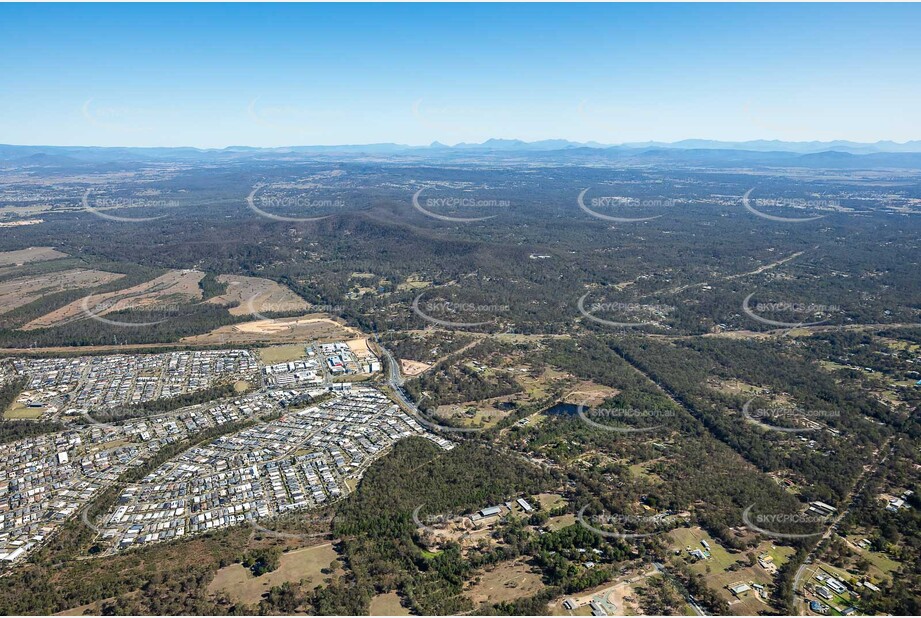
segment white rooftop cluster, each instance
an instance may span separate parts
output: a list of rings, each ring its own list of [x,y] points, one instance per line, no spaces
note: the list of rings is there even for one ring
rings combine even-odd
[[[344,479],[360,477],[369,464],[401,438],[414,435],[425,436],[448,450],[453,446],[449,441],[429,433],[374,388],[363,387],[341,392],[330,400],[218,439],[206,445],[186,451],[125,490],[114,509],[104,520],[103,539],[112,543],[113,550],[174,538],[272,516],[296,509],[312,508],[338,498],[349,491]]]
[[[205,350],[154,354],[87,356],[74,358],[52,358],[18,359],[13,362],[17,372],[30,378],[23,397],[32,405],[61,407],[65,405],[79,408],[108,407],[137,404],[157,399],[169,398],[207,388],[222,380],[252,378],[260,368],[256,356],[248,350]]]

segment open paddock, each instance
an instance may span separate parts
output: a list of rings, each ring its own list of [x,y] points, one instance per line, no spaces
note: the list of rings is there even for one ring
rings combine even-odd
[[[5,313],[51,294],[73,290],[94,288],[122,278],[125,275],[95,270],[73,269],[35,276],[15,278],[0,282],[0,314]]]
[[[124,310],[152,310],[160,307],[178,304],[189,304],[201,300],[202,295],[199,283],[205,273],[192,270],[174,270],[144,283],[124,289],[100,294],[94,294],[70,303],[28,323],[21,329],[28,330],[53,327],[86,318],[87,310],[98,316]]]
[[[483,603],[488,603],[492,604],[527,597],[537,593],[542,587],[540,571],[521,560],[516,560],[501,563],[492,567],[488,567],[476,575],[472,583],[468,584],[464,594],[477,606]]]
[[[0,268],[23,265],[28,263],[40,261],[47,261],[67,257],[67,254],[58,251],[50,247],[31,247],[26,249],[0,252]]]
[[[250,570],[238,563],[219,569],[208,587],[208,592],[212,594],[222,593],[235,603],[257,604],[268,590],[285,582],[299,582],[305,579],[308,589],[317,588],[326,577],[321,571],[329,568],[332,562],[338,558],[331,543],[320,545],[295,550],[282,554],[279,561],[279,566],[276,570],[258,577],[253,576]]]

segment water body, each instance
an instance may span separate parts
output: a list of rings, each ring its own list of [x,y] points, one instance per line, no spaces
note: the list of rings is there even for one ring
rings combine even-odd
[[[578,413],[579,405],[567,403],[560,402],[549,408],[545,412],[545,414],[563,416],[574,416]]]

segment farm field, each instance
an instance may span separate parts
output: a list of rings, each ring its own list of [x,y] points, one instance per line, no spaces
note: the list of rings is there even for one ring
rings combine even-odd
[[[40,418],[46,409],[42,408],[32,408],[24,405],[18,402],[14,402],[8,409],[3,412],[3,418],[10,420],[32,420]]]
[[[707,560],[697,562],[691,568],[694,572],[704,572],[708,565],[712,571],[723,571],[744,555],[740,554],[735,557],[731,555],[708,534],[699,527],[686,528],[680,527],[669,532],[669,536],[673,539],[674,543],[669,546],[670,554],[677,550],[681,550],[682,554],[687,555],[686,548],[705,550],[701,543],[702,539],[710,545],[711,557]]]
[[[492,427],[511,413],[512,409],[500,409],[496,405],[512,400],[515,396],[503,396],[490,399],[454,404],[448,404],[437,407],[436,414],[440,417],[454,420],[466,426],[473,427]]]
[[[125,275],[96,270],[74,269],[28,277],[20,277],[0,282],[0,313],[4,313],[28,304],[50,294],[68,290],[92,288],[106,284],[124,277]]]
[[[257,349],[256,351],[263,362],[267,364],[274,364],[291,361],[304,358],[306,354],[304,344],[288,344],[286,345],[271,346]]]
[[[32,262],[43,261],[47,261],[67,257],[67,254],[57,251],[50,247],[30,247],[30,248],[12,251],[0,252],[0,269],[11,266],[18,266]]]
[[[733,615],[757,615],[768,607],[757,591],[753,589],[742,593],[737,597],[728,588],[737,584],[759,584],[769,589],[773,582],[773,575],[759,565],[749,566],[745,553],[730,554],[702,529],[695,528],[677,528],[668,534],[674,542],[669,547],[669,552],[675,560],[683,560],[687,555],[686,547],[704,550],[701,540],[706,541],[710,546],[711,558],[694,562],[689,566],[692,572],[704,576],[708,587],[715,591],[729,603],[730,610]],[[779,568],[793,552],[790,548],[773,546],[770,542],[765,542],[751,552],[757,555],[763,552],[770,554]],[[681,556],[673,556],[676,550],[681,550]]]
[[[269,589],[285,582],[298,582],[302,580],[309,582],[308,590],[323,583],[325,576],[321,570],[329,567],[338,556],[330,543],[299,549],[281,555],[279,566],[276,570],[255,578],[249,570],[238,563],[223,568],[218,571],[208,588],[209,593],[221,592],[236,603],[256,604]]]
[[[23,330],[46,328],[68,323],[84,317],[87,310],[99,316],[122,310],[147,310],[166,305],[187,304],[200,300],[202,295],[199,283],[205,273],[193,270],[173,270],[150,281],[126,289],[100,294],[94,294],[66,305],[34,320],[24,326]]]

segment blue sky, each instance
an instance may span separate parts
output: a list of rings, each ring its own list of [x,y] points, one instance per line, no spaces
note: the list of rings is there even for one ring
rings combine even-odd
[[[611,143],[688,138],[875,141],[921,139],[921,5],[354,5],[111,5],[0,5],[0,143],[123,146],[266,146],[392,142],[416,144],[480,141],[493,137],[533,140],[555,138]]]

